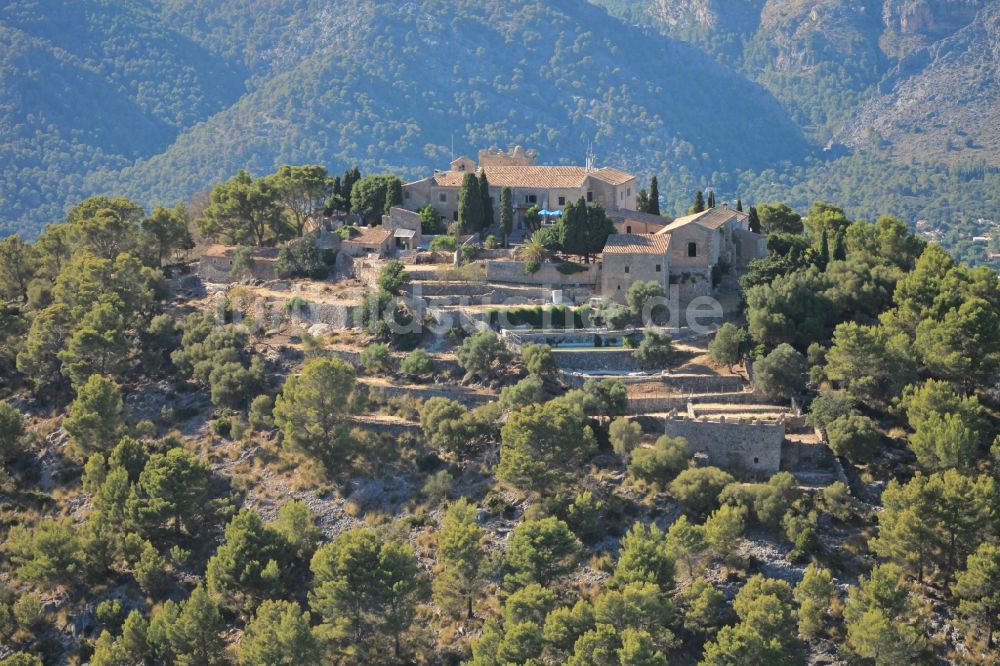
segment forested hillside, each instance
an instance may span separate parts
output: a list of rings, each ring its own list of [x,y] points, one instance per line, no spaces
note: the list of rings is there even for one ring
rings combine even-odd
[[[502,253],[491,240],[463,245],[461,267],[453,264],[456,236],[438,235],[451,251],[423,253],[421,264],[371,260],[372,275],[343,274],[300,225],[303,200],[318,206],[337,184],[318,167],[301,167],[256,180],[245,173],[213,187],[212,204],[194,221],[184,207],[147,213],[126,198],[91,197],[29,244],[11,235],[0,246],[0,666],[288,665],[648,666],[996,664],[1000,566],[1000,282],[992,268],[964,266],[890,216],[854,221],[833,204],[815,203],[805,220],[784,204],[754,204],[747,216],[766,236],[767,254],[718,287],[728,321],[706,332],[653,326],[662,285],[636,280],[621,303],[588,295],[581,306],[497,305],[485,312],[466,295],[486,284],[486,259]],[[252,248],[240,247],[215,283],[184,261],[192,225],[207,239],[273,245],[275,281],[254,280]],[[539,231],[519,255],[563,267],[585,252],[566,231],[602,212],[581,199],[558,224]],[[494,330],[506,319],[549,341],[574,333],[543,329],[546,314],[584,325],[592,349],[512,340]],[[398,179],[349,175],[352,211],[381,213]],[[459,299],[458,311],[484,325],[441,326],[415,295],[430,285]],[[727,439],[724,455],[707,453],[669,428],[680,421]],[[721,428],[780,430],[779,450],[748,435],[730,441]],[[690,421],[643,408],[652,398],[706,413]],[[782,458],[766,471],[740,462],[736,445]],[[604,377],[575,371],[581,355],[596,355]],[[350,320],[329,314],[349,302],[358,306]]]

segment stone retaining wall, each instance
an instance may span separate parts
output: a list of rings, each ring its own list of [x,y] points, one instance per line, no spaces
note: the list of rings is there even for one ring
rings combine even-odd
[[[590,350],[585,351],[579,350],[553,349],[552,353],[558,367],[563,370],[637,372],[643,369],[642,364],[634,358],[632,349],[612,349]]]
[[[600,284],[601,269],[599,264],[583,265],[585,270],[568,275],[559,272],[556,264],[545,263],[536,272],[529,274],[525,272],[525,262],[515,261],[486,261],[486,270],[487,280],[491,282],[506,282],[518,284],[543,285],[549,285],[557,288],[564,285],[579,285],[595,287]]]
[[[355,417],[351,419],[351,426],[364,430],[368,430],[378,434],[387,434],[394,437],[399,437],[405,435],[420,436],[421,430],[419,423],[413,423],[397,421],[367,420],[363,418]]]
[[[675,395],[628,397],[628,404],[629,413],[637,414],[646,413],[664,413],[673,410],[686,411],[689,403],[694,402],[740,405],[756,404],[760,401],[760,397],[752,392],[741,391],[729,393],[695,394],[683,393]]]
[[[361,368],[360,359],[360,351],[340,349],[327,350],[325,353],[332,357],[338,358],[357,368]],[[461,376],[463,372],[455,359],[445,359],[434,357],[435,373],[444,373]],[[391,370],[397,369],[401,361],[408,354],[400,352],[392,352]]]
[[[404,386],[386,385],[367,385],[369,392],[379,392],[387,398],[409,397],[425,401],[435,397],[441,397],[461,403],[470,409],[496,400],[495,396],[462,390],[458,387],[447,387],[439,385],[408,385]]]
[[[708,457],[710,464],[740,475],[753,478],[766,478],[780,471],[785,430],[785,422],[751,424],[721,421],[695,420],[679,417],[666,419],[665,434],[672,437],[682,437],[686,439],[692,451],[703,453]]]
[[[744,379],[736,376],[698,375],[665,374],[661,375],[617,376],[606,376],[594,375],[598,378],[611,378],[620,380],[627,385],[655,381],[662,383],[664,392],[678,394],[688,394],[696,398],[697,394],[740,393],[745,385]],[[590,376],[563,372],[563,381],[574,388],[580,388]],[[594,370],[591,368],[561,366],[564,370]],[[586,352],[567,352],[580,354]],[[592,353],[609,353],[596,351]]]

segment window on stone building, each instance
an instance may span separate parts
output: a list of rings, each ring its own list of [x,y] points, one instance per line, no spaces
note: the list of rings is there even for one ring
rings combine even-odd
[[[697,257],[697,244],[694,242],[688,242],[688,257]]]
[[[447,193],[440,193],[439,197],[439,201],[443,203],[448,201],[447,200]]]
[[[624,271],[627,275],[630,271],[630,267],[629,266],[625,266],[624,269]]]
[[[559,206],[565,206],[566,200],[565,196],[560,196],[558,199]]]
[[[626,233],[632,234],[632,228],[631,226],[627,226],[626,229]]]
[[[655,269],[656,272],[661,272],[661,264],[656,264]]]
[[[755,456],[753,460],[754,464],[758,464],[759,462],[759,458]]]
[[[588,191],[587,194],[587,200],[588,202],[592,202],[593,200],[593,193],[592,191]]]
[[[457,211],[453,211],[453,221],[458,221],[458,211],[456,210]]]

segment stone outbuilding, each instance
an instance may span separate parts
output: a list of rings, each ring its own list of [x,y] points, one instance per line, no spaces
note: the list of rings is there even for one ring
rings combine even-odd
[[[393,245],[393,232],[383,226],[376,227],[365,227],[361,229],[361,234],[350,238],[341,242],[341,253],[351,257],[374,256],[381,258],[391,254]]]
[[[680,302],[688,302],[697,297],[711,295],[714,288],[713,270],[720,271],[743,268],[752,260],[767,255],[763,237],[748,230],[748,215],[724,205],[698,213],[678,218],[656,233],[671,238],[671,270],[670,283],[678,286]]]
[[[391,208],[389,214],[383,216],[383,227],[393,232],[393,246],[398,250],[416,250],[422,241],[422,232],[420,214],[398,206]]]
[[[199,260],[197,271],[200,278],[205,282],[220,283],[228,283],[236,281],[231,275],[235,254],[238,247],[218,244],[214,244],[206,247]],[[251,251],[251,260],[249,266],[250,273],[253,278],[263,280],[271,280],[277,278],[274,265],[278,258],[280,250],[276,248],[256,248]]]
[[[669,235],[642,234],[614,234],[609,236],[603,252],[601,276],[601,291],[603,296],[620,303],[625,303],[628,290],[636,281],[652,281],[660,284],[666,294],[668,292],[670,269],[670,250],[672,239]]]

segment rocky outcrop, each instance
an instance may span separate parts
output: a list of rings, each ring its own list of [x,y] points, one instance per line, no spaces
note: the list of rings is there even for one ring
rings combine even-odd
[[[993,165],[1000,165],[1000,7],[994,5],[981,11],[966,25],[953,34],[905,57],[886,76],[878,94],[863,104],[838,140],[851,148],[863,149],[875,144],[890,145],[897,159],[916,157],[950,162],[956,159],[981,159]],[[967,10],[967,3],[962,3],[962,10],[951,19],[957,22]]]

